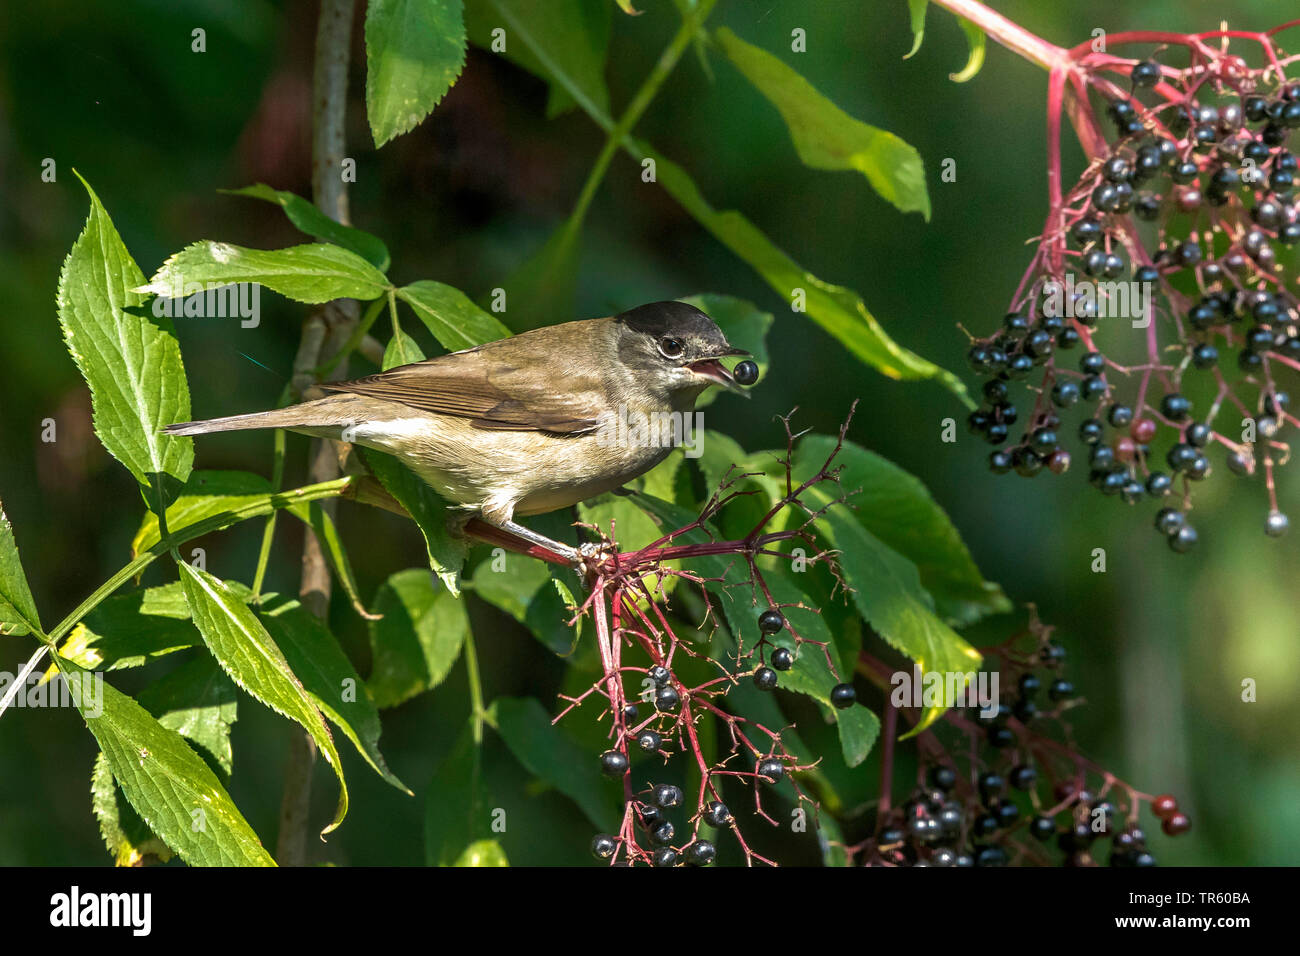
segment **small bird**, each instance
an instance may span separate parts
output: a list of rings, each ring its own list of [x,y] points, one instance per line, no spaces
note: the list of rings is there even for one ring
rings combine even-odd
[[[671,453],[673,428],[644,428],[645,423],[675,423],[679,441],[698,397],[713,384],[737,391],[757,380],[757,367],[750,361],[737,366],[740,382],[718,359],[751,354],[732,346],[708,314],[683,302],[663,301],[640,306],[614,316],[563,323],[350,381],[321,383],[328,396],[280,409],[166,426],[166,434],[185,435],[276,427],[318,437],[352,442],[393,455],[458,508],[459,524],[478,514],[490,524],[579,563],[587,555],[518,524],[513,518],[560,509],[614,489],[655,467]]]

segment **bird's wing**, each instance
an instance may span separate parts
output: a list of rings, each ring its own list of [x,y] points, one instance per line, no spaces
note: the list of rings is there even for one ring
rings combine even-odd
[[[477,348],[391,369],[356,380],[321,384],[324,390],[364,395],[433,413],[466,418],[478,429],[540,431],[561,434],[579,434],[596,429],[603,406],[601,381],[593,374],[576,373],[572,367],[549,369],[546,362],[521,361],[528,369],[522,369],[510,361],[535,357],[498,354],[504,350]]]

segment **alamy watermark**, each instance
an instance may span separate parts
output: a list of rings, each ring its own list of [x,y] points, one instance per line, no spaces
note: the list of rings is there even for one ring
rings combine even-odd
[[[9,706],[35,708],[80,707],[84,717],[91,719],[97,718],[103,714],[103,674],[98,672],[73,672],[66,674],[56,674],[52,679],[45,681],[42,674],[33,672],[20,684],[16,686],[17,676],[8,672],[0,671],[0,701],[12,699]]]
[[[704,428],[702,411],[684,412],[661,410],[648,413],[629,409],[624,405],[620,405],[613,412],[602,415],[601,425],[596,435],[598,443],[604,447],[637,448],[670,448],[681,447],[686,458],[699,458],[702,454]]]
[[[242,328],[256,328],[260,323],[260,283],[218,283],[182,282],[178,274],[173,279],[167,294],[156,297],[152,305],[154,317],[185,318],[239,318]]]
[[[1134,328],[1146,328],[1151,320],[1152,298],[1151,282],[1142,281],[1095,281],[1088,279],[1076,280],[1072,273],[1066,273],[1064,281],[1049,278],[1041,286],[1041,311],[1044,316],[1088,320],[1104,318],[1129,318]]]
[[[999,709],[999,672],[930,671],[922,672],[918,666],[911,671],[897,671],[890,677],[893,688],[889,699],[894,707],[928,708],[977,708],[981,718],[990,719],[997,716]]]

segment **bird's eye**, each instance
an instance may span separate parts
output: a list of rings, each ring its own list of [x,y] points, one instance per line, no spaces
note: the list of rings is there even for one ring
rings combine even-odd
[[[684,350],[683,344],[679,339],[669,336],[665,336],[659,340],[659,349],[664,356],[670,358],[675,358],[681,356]]]

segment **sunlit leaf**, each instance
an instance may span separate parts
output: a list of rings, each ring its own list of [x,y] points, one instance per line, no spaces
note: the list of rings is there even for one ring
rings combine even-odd
[[[335,829],[347,814],[348,794],[337,749],[322,715],[291,669],[284,655],[254,612],[219,579],[184,562],[178,562],[185,593],[196,625],[208,648],[226,672],[240,687],[267,706],[302,726],[310,735],[338,778],[340,795],[335,817],[323,834]]]
[[[201,241],[187,247],[169,258],[148,283],[137,282],[135,291],[174,298],[187,294],[194,285],[205,288],[235,283],[257,283],[296,301],[317,304],[343,298],[371,300],[385,293],[391,287],[384,274],[364,258],[345,248],[328,243],[305,244],[276,250],[251,249],[214,241]],[[165,424],[188,418],[188,404],[184,413],[167,419]]]
[[[366,85],[367,116],[377,147],[414,128],[432,111],[455,82],[466,62],[466,33],[462,0],[368,0],[366,7],[365,36],[367,68]]]
[[[275,864],[230,798],[214,772],[177,732],[165,727],[136,702],[103,681],[101,707],[87,706],[87,694],[73,695],[113,774],[127,799],[148,828],[190,865],[221,866],[263,866]],[[55,656],[62,674],[83,681],[90,681],[92,674]]]
[[[481,309],[459,290],[439,282],[423,280],[399,288],[396,295],[408,304],[441,345],[451,351],[457,351],[509,336],[511,331],[490,314]]]
[[[881,196],[903,212],[919,211],[929,220],[930,205],[920,153],[896,135],[851,117],[812,86],[804,77],[773,54],[744,41],[724,27],[714,32],[720,46],[746,77],[782,114],[802,163],[812,168],[828,170],[854,170],[863,174]]]
[[[153,490],[147,497],[151,508],[161,508],[164,498],[188,478],[193,462],[193,439],[162,434],[163,425],[190,419],[189,393],[174,327],[168,318],[153,315],[138,290],[145,278],[130,255],[94,191],[82,180],[90,197],[90,212],[84,229],[63,264],[58,287],[58,314],[66,345],[91,391],[94,428],[104,447],[128,469],[140,484]]]

